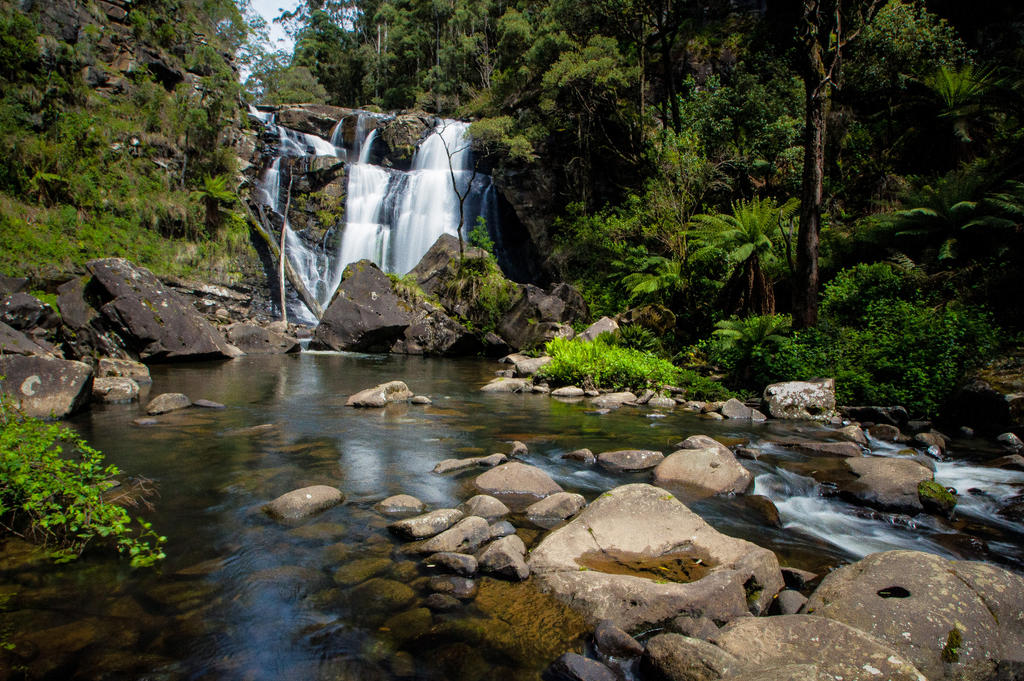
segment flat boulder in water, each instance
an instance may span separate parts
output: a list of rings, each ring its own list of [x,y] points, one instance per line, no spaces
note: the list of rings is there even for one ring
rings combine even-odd
[[[811,615],[783,615],[771,617],[744,618],[735,620],[710,639],[712,643],[760,673],[797,664],[815,666],[818,671],[818,678],[833,681],[928,681],[918,669],[891,646],[869,634],[840,622]],[[761,679],[759,673],[744,678]]]
[[[637,472],[653,468],[662,462],[665,457],[661,452],[649,450],[619,450],[615,451],[603,452],[597,455],[597,461],[603,468],[616,473]]]
[[[476,488],[485,494],[499,497],[504,496],[546,497],[564,490],[546,473],[537,467],[513,461],[496,467],[478,476],[475,481]]]
[[[521,393],[530,390],[531,385],[529,381],[519,378],[498,377],[494,379],[480,389],[481,392],[496,393]]]
[[[346,402],[346,406],[362,408],[381,408],[392,402],[404,402],[411,398],[413,394],[404,382],[395,380],[387,382],[358,392],[350,396]]]
[[[89,365],[75,361],[16,355],[0,355],[0,391],[6,394],[26,415],[39,418],[64,418],[88,404],[92,394],[93,372]]]
[[[473,553],[485,542],[490,538],[490,526],[486,520],[477,516],[469,516],[461,520],[450,528],[426,540],[414,549],[419,553]]]
[[[593,405],[598,408],[616,408],[625,403],[636,403],[637,397],[633,392],[616,392],[612,393],[603,394],[593,399]]]
[[[578,611],[592,624],[607,618],[629,633],[665,622],[684,612],[700,611],[718,622],[765,611],[784,583],[775,554],[750,542],[721,534],[664,489],[645,484],[631,484],[602,494],[566,525],[548,535],[530,554],[529,565],[538,585]]]
[[[440,509],[427,513],[397,521],[388,526],[389,531],[398,536],[410,540],[421,539],[433,536],[451,527],[465,516],[463,512],[456,509]]]
[[[114,403],[130,402],[138,398],[140,390],[139,386],[133,379],[124,377],[96,377],[93,382],[92,395],[94,400],[99,402]]]
[[[370,260],[362,260],[346,267],[341,284],[315,331],[310,347],[314,349],[324,349],[366,352],[386,352],[400,339],[414,319],[414,312],[407,303],[395,293],[393,282]]]
[[[345,497],[340,490],[324,485],[317,485],[294,490],[282,495],[262,507],[264,511],[275,518],[284,519],[300,519],[320,512],[343,502]]]
[[[240,323],[231,325],[226,331],[226,340],[247,354],[286,354],[300,352],[301,346],[298,340],[254,324]]]
[[[919,483],[934,479],[932,471],[920,463],[911,459],[873,456],[867,457],[848,458],[844,460],[845,465],[857,478],[840,484],[840,488],[843,494],[882,511],[915,514],[924,510],[918,491]]]
[[[146,410],[149,415],[157,415],[190,407],[192,403],[190,399],[185,395],[181,393],[162,393],[148,402],[146,406]]]
[[[1024,665],[1024,579],[1013,573],[981,562],[950,560],[931,554],[913,551],[890,551],[872,555],[828,574],[811,596],[806,607],[807,612],[854,627],[884,641],[931,679],[947,678],[947,669],[951,669],[957,679],[994,679],[1000,665]]]
[[[385,515],[400,515],[417,514],[422,513],[425,508],[425,504],[417,498],[406,494],[399,494],[387,498],[376,504],[374,508],[379,512]]]
[[[682,492],[687,498],[698,499],[719,494],[744,492],[750,485],[752,475],[736,458],[728,448],[706,436],[693,436],[682,443],[688,446],[671,454],[658,464],[654,471],[654,483]]]

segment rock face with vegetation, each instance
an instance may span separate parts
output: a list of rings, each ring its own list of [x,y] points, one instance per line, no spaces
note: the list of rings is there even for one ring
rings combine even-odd
[[[753,544],[718,533],[665,490],[647,484],[634,484],[616,488],[600,496],[565,526],[549,534],[530,554],[529,567],[539,585],[576,609],[593,623],[606,618],[628,631],[638,631],[686,612],[703,614],[722,623],[754,613],[764,612],[784,583],[774,554]]]

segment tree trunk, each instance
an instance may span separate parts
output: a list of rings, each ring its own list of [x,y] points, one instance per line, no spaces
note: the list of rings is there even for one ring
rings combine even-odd
[[[804,155],[799,228],[796,249],[796,270],[793,285],[793,326],[798,329],[815,326],[817,322],[818,304],[818,255],[824,172],[824,146],[828,100],[828,86],[812,75],[806,75],[805,79],[806,99],[806,118],[804,136]]]

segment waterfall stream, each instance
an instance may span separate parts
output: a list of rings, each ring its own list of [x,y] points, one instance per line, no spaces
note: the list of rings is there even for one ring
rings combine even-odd
[[[367,258],[389,273],[405,274],[412,269],[441,234],[458,235],[460,204],[463,211],[462,233],[465,238],[482,216],[501,254],[501,245],[496,195],[489,175],[474,171],[474,162],[467,135],[468,123],[441,118],[415,151],[409,172],[374,164],[374,147],[382,143],[378,129],[382,115],[359,111],[351,144],[345,146],[344,120],[338,121],[331,133],[331,141],[276,125],[272,114],[250,112],[253,117],[263,123],[271,136],[277,136],[276,155],[269,160],[259,179],[257,198],[262,204],[282,217],[287,256],[317,300],[326,308],[340,282],[346,264]],[[347,163],[346,211],[343,224],[323,225],[328,236],[313,245],[291,227],[286,211],[289,182],[281,178],[292,175],[290,163],[282,170],[282,158],[313,158],[329,156]],[[308,323],[317,322],[304,306],[296,301],[291,315]]]

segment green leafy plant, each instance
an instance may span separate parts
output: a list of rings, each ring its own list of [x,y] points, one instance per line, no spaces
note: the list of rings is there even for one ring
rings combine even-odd
[[[0,534],[12,534],[26,538],[45,547],[57,562],[73,561],[93,542],[110,545],[129,558],[134,567],[152,566],[164,558],[163,546],[167,538],[158,535],[147,521],[131,517],[124,505],[139,504],[144,496],[137,487],[119,494],[114,478],[121,473],[115,466],[104,465],[103,456],[67,427],[28,417],[12,406],[5,394],[0,396]]]

